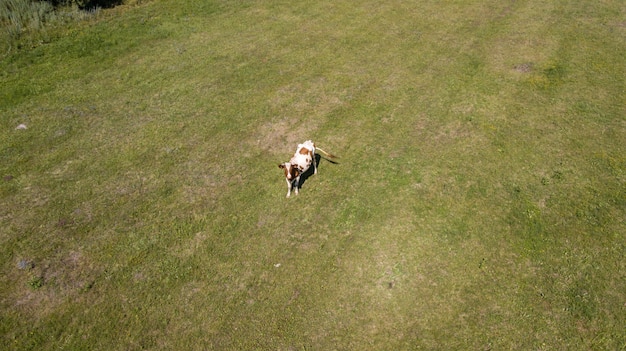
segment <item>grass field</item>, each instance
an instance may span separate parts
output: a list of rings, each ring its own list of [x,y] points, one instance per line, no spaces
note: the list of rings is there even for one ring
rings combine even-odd
[[[9,350],[626,350],[626,305],[626,6],[620,1],[429,1],[247,1],[153,0],[102,10],[84,22],[46,29],[46,39],[5,53],[0,64],[0,336]],[[298,143],[307,139],[341,157],[337,165],[321,159],[317,175],[307,178],[299,195],[286,199],[286,185],[278,164],[288,160]]]

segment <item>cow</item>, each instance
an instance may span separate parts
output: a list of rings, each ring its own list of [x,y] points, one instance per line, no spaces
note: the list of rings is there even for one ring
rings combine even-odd
[[[317,174],[317,166],[315,157],[316,151],[320,151],[328,157],[333,158],[337,157],[331,154],[330,154],[319,148],[316,148],[315,144],[310,140],[308,140],[303,143],[298,145],[296,152],[289,162],[285,162],[278,165],[279,168],[283,169],[288,187],[288,191],[286,197],[290,197],[292,189],[295,187],[295,192],[298,196],[300,184],[300,178],[313,164],[314,174]]]

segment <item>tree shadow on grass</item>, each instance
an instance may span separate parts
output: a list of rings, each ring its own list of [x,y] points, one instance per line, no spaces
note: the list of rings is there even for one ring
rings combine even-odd
[[[56,7],[63,6],[75,5],[82,10],[90,10],[98,8],[104,8],[102,9],[112,8],[117,6],[123,4],[123,0],[50,0],[49,3]]]
[[[84,10],[86,9],[105,8],[112,8],[122,4],[124,0],[86,0],[88,1],[84,1],[84,5],[80,7]]]

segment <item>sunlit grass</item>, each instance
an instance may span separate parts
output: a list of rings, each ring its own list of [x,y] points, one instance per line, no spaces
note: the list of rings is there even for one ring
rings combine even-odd
[[[1,331],[11,349],[83,349],[106,350],[153,349],[279,350],[454,349],[620,349],[624,347],[625,170],[623,9],[619,2],[523,2],[505,3],[377,2],[258,3],[153,1],[106,11],[89,26],[63,29],[46,44],[12,53],[0,62],[0,155]],[[299,195],[285,200],[286,184],[276,165],[287,160],[299,142],[308,139],[341,157],[336,165],[322,159],[318,174],[307,179]]]

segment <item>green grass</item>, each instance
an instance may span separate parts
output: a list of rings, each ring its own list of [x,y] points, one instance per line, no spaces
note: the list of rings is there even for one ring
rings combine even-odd
[[[624,350],[626,317],[626,185],[625,11],[620,1],[411,2],[407,1],[251,2],[154,0],[103,11],[90,22],[56,29],[49,41],[10,52],[0,63],[0,332],[8,349],[171,350],[438,350],[464,349],[479,350]],[[341,157],[337,165],[321,160],[319,174],[306,180],[299,196],[285,199],[286,185],[277,164],[288,160],[297,143],[307,139]]]

